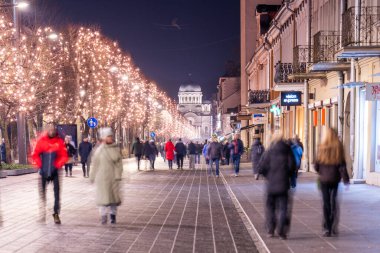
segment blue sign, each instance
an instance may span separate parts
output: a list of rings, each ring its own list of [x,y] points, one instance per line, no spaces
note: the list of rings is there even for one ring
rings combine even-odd
[[[281,106],[298,106],[302,104],[302,95],[300,91],[294,91],[292,92],[281,92],[281,103],[280,101]]]
[[[98,125],[98,120],[96,118],[92,117],[88,119],[87,122],[88,126],[91,128],[96,128]]]
[[[150,135],[152,139],[153,137],[153,140],[156,136],[155,132],[151,132]]]

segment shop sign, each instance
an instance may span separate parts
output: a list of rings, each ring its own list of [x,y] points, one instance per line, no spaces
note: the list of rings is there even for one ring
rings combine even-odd
[[[298,106],[302,104],[301,92],[299,91],[293,91],[291,92],[281,92],[281,106]]]
[[[318,108],[322,107],[322,101],[316,101],[314,104],[316,108]]]
[[[366,87],[366,100],[369,101],[375,101],[380,100],[380,84],[367,84]]]
[[[267,114],[261,113],[257,114],[253,114],[253,123],[254,125],[265,124],[267,123]]]
[[[272,105],[271,110],[270,108],[270,112],[274,114],[275,117],[279,117],[281,114],[281,108],[276,105]]]
[[[331,106],[331,99],[327,99],[323,100],[323,105],[326,106]]]

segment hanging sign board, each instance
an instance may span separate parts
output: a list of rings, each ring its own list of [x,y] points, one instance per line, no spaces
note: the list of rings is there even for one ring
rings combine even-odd
[[[380,84],[366,84],[366,100],[369,101],[376,101],[380,100]]]
[[[293,91],[289,92],[281,92],[281,106],[298,106],[302,104],[302,99],[301,92],[299,91]]]
[[[267,123],[267,115],[263,113],[258,113],[260,114],[253,114],[253,119],[252,117],[253,123],[254,125],[265,124]]]

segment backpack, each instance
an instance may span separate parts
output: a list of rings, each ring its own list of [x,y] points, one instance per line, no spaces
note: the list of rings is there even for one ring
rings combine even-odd
[[[301,160],[302,158],[303,152],[302,148],[298,145],[297,144],[293,144],[292,146],[291,144],[291,148],[295,161],[297,170],[299,168],[301,164]]]

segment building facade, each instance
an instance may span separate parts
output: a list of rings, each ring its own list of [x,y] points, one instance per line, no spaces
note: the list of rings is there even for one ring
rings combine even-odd
[[[192,84],[190,85],[181,85],[179,89],[178,98],[178,110],[190,123],[190,124],[196,128],[197,136],[194,136],[194,139],[204,140],[209,139],[213,131],[212,117],[211,112],[212,107],[211,102],[203,99],[203,93],[200,86]]]
[[[217,114],[216,127],[216,131],[219,135],[224,136],[231,134],[237,128],[237,124],[241,124],[236,121],[237,112],[239,112],[241,92],[240,94],[240,77],[221,77],[219,80],[217,98],[217,109],[216,116]]]
[[[347,165],[353,181],[380,185],[380,57],[380,0],[293,0],[254,6],[254,15],[258,24],[255,29],[256,42],[253,55],[245,66],[241,66],[248,83],[246,88],[242,86],[242,95],[249,97],[246,111],[249,117],[260,111],[265,111],[268,117],[263,129],[263,138],[269,141],[269,137],[275,132],[282,132],[287,139],[297,135],[304,141],[305,150],[303,163],[306,170],[312,170],[318,148],[327,127],[336,129],[345,147]],[[300,104],[293,106],[285,103],[283,97],[287,94],[297,94]],[[258,99],[259,93],[266,94],[266,101]],[[248,124],[255,124],[251,117]]]

